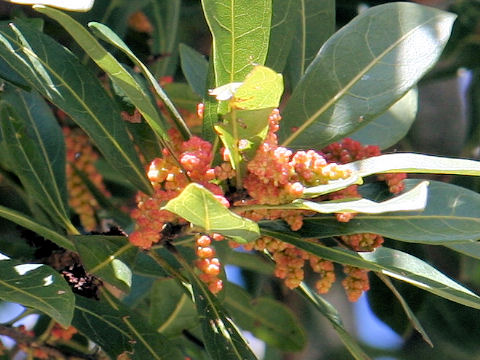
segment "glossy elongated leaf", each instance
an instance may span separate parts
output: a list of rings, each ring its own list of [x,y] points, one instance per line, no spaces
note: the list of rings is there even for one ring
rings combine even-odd
[[[4,0],[13,3],[25,5],[33,5],[38,4],[50,6],[55,7],[66,10],[73,11],[85,12],[90,10],[93,6],[95,0],[37,0],[33,1],[25,0]]]
[[[187,83],[174,82],[165,85],[165,90],[168,96],[175,105],[179,108],[185,111],[185,110],[193,114],[197,114],[197,106],[202,100],[191,88]]]
[[[351,354],[356,360],[370,360],[370,357],[363,351],[350,333],[345,328],[343,322],[337,309],[322,297],[308,287],[303,283],[299,286],[298,291],[311,303],[312,303],[319,312],[326,317],[326,318],[331,324],[343,343]]]
[[[404,138],[414,121],[416,117],[418,105],[418,92],[416,88],[413,88],[408,92],[398,101],[384,113],[363,127],[353,133],[349,137],[365,145],[376,145],[383,149],[389,148],[397,143]]]
[[[89,273],[94,274],[105,281],[125,292],[129,291],[132,281],[132,271],[131,269],[139,249],[131,245],[125,237],[119,236],[90,235],[86,236],[80,235],[73,238],[78,252],[86,269]]]
[[[198,319],[195,306],[191,298],[179,284],[176,279],[161,279],[154,284],[150,292],[150,304],[149,315],[153,326],[162,334],[169,337],[181,335],[183,330],[192,328],[198,325]]]
[[[162,335],[155,331],[155,329],[148,324],[148,320],[144,318],[139,314],[129,309],[124,305],[110,298],[108,303],[104,300],[98,301],[78,296],[76,298],[75,312],[72,325],[101,347],[110,356],[115,359],[122,354],[133,360],[142,360],[146,359],[159,360],[183,360],[184,356]]]
[[[243,289],[231,283],[229,283],[226,289],[226,296],[223,304],[232,316],[236,322],[242,329],[252,332],[253,335],[274,347],[286,351],[299,351],[304,348],[306,341],[305,333],[303,328],[299,326],[298,321],[289,309],[279,302],[267,297],[253,298]]]
[[[194,300],[201,325],[205,347],[212,360],[256,360],[256,357],[246,343],[240,332],[225,310],[223,308],[215,296],[207,289],[205,284],[198,278],[190,267],[183,261],[189,277],[192,287]]]
[[[216,134],[214,130],[214,125],[218,123],[221,120],[219,115],[220,111],[220,105],[218,101],[209,94],[210,89],[214,89],[216,86],[214,63],[211,59],[211,55],[210,58],[207,76],[207,90],[204,95],[204,101],[203,99],[204,107],[203,112],[202,135],[203,138],[213,143],[217,139]]]
[[[480,297],[451,279],[427,263],[409,254],[396,250],[384,247],[379,247],[375,251],[367,253],[359,253],[338,247],[328,247],[314,241],[301,239],[296,233],[289,233],[267,230],[262,228],[262,234],[279,239],[320,257],[331,261],[379,272],[386,275],[411,284],[439,296],[473,308],[480,309]]]
[[[203,55],[199,53],[195,50],[187,45],[180,43],[179,50],[182,70],[184,75],[190,86],[199,96],[203,97],[206,92],[206,88],[208,68],[208,62]]]
[[[246,77],[239,87],[234,92],[233,100],[229,104],[236,109],[253,110],[268,108],[274,108],[279,106],[280,100],[283,93],[283,79],[282,75],[265,66],[257,65],[256,64]]]
[[[0,95],[0,99],[5,100],[11,106],[22,121],[27,130],[27,134],[33,141],[36,145],[36,150],[41,153],[44,163],[33,166],[39,167],[43,165],[45,167],[42,180],[46,186],[50,187],[51,196],[57,204],[56,206],[60,208],[66,213],[68,208],[65,167],[65,146],[62,131],[49,106],[39,94],[35,91],[27,92],[9,85],[5,85]]]
[[[82,25],[66,14],[58,10],[42,6],[34,6],[35,10],[48,16],[60,23],[97,65],[108,74],[116,86],[117,86],[126,94],[133,105],[138,109],[152,129],[155,131],[160,138],[167,139],[165,127],[155,105],[153,104],[150,96],[145,90],[125,68],[97,41],[95,37],[88,32]]]
[[[149,18],[153,27],[151,46],[151,54],[165,54],[161,57],[153,64],[153,72],[156,78],[167,76],[174,76],[177,66],[178,55],[177,51],[178,47],[178,39],[179,21],[181,17],[181,0],[165,0],[163,1],[150,1],[146,8],[144,9],[145,13]]]
[[[254,253],[236,252],[230,256],[228,256],[227,263],[248,270],[261,274],[272,275],[274,271],[274,266],[272,262],[268,262],[263,258]]]
[[[283,145],[299,148],[321,148],[330,143],[347,136],[374,119],[402,97],[436,62],[449,36],[455,15],[432,8],[410,3],[396,2],[373,7],[363,12],[329,39],[309,66],[304,76],[295,89],[283,113],[283,120],[279,135]]]
[[[167,109],[171,114],[176,125],[186,139],[191,135],[189,130],[178,111],[159,84],[157,80],[145,65],[138,59],[121,38],[105,25],[94,22],[88,24],[96,36],[119,49],[137,66],[138,66],[144,76],[157,95],[165,105]]]
[[[176,214],[197,226],[204,228],[206,232],[216,232],[227,236],[240,243],[255,240],[259,235],[258,225],[249,219],[243,218],[232,212],[219,202],[212,193],[199,184],[191,183],[182,191],[180,195],[168,202],[163,208]]]
[[[312,216],[304,219],[304,225],[297,234],[306,238],[322,238],[359,233],[375,233],[394,239],[408,242],[443,245],[452,245],[463,242],[472,242],[480,239],[480,195],[470,190],[457,186],[440,182],[431,181],[428,190],[427,203],[425,209],[421,212],[388,213],[375,215],[364,215],[360,214],[347,223],[339,223],[333,216]],[[375,184],[371,184],[367,186],[379,195],[377,200],[382,200],[389,192]],[[288,231],[283,225],[263,221],[262,227],[276,228],[282,231]],[[406,180],[407,189],[419,184],[419,180]]]
[[[207,22],[213,37],[213,53],[212,58],[215,65],[215,75],[216,87],[234,82],[242,81],[251,69],[251,64],[263,65],[267,55],[271,20],[271,1],[267,0],[203,0],[202,4]]]
[[[390,289],[401,305],[405,313],[414,329],[420,334],[426,343],[433,347],[433,343],[421,324],[419,320],[406,301],[400,293],[395,287],[389,278],[382,274],[376,274],[384,284]]]
[[[30,90],[30,87],[28,83],[14,70],[2,59],[0,57],[0,78],[1,78],[10,82],[26,90]]]
[[[2,206],[0,206],[0,217],[4,218],[32,231],[53,242],[59,246],[72,251],[76,250],[71,240],[64,236],[40,224],[29,217],[15,210]]]
[[[72,117],[74,121],[83,128],[105,157],[117,170],[121,174],[139,189],[147,193],[151,192],[151,186],[126,131],[124,123],[119,114],[119,110],[95,76],[83,66],[73,54],[47,36],[24,24],[2,23],[0,27],[0,55],[5,61],[28,81],[33,88]]]
[[[5,301],[15,302],[38,310],[51,317],[64,326],[68,327],[72,319],[75,300],[70,288],[63,276],[53,269],[45,265],[39,264],[23,264],[19,262],[11,260],[2,260],[0,263],[0,298]]]
[[[450,158],[408,153],[397,153],[395,154],[388,154],[357,161],[343,165],[350,169],[362,177],[379,173],[425,173],[448,174],[469,175],[480,176],[480,162],[471,160]]]
[[[237,182],[243,179],[246,169],[246,163],[254,157],[257,150],[261,143],[265,138],[268,132],[269,120],[269,116],[274,108],[267,108],[256,110],[237,110],[226,115],[224,123],[218,124],[214,127],[222,142],[225,147],[230,153],[230,162],[232,166],[237,172]]]
[[[325,42],[335,31],[335,0],[324,0],[320,1],[314,0],[293,0],[292,9],[291,20],[294,33],[290,54],[288,59],[287,70],[293,89],[303,76],[309,64],[310,64],[321,47]]]
[[[423,210],[426,206],[428,190],[428,182],[425,181],[420,183],[414,188],[406,192],[401,195],[382,202],[375,202],[367,199],[363,199],[348,201],[333,201],[315,202],[302,199],[298,199],[289,204],[274,206],[270,208],[283,209],[298,209],[309,210],[321,213],[332,213],[353,212],[371,214],[376,214],[390,212]]]
[[[363,182],[362,178],[358,176],[358,174],[354,173],[346,179],[342,179],[330,181],[327,184],[310,187],[304,189],[303,196],[307,198],[310,197],[315,197],[326,194],[343,189],[349,186],[354,184],[361,185]]]
[[[458,252],[463,254],[480,260],[480,242],[476,241],[477,242],[460,243],[456,244],[456,243],[444,245],[447,247]]]
[[[3,154],[8,160],[9,167],[19,178],[26,190],[34,197],[37,202],[58,224],[75,233],[75,229],[70,222],[68,213],[65,176],[65,148],[61,131],[55,119],[48,108],[47,104],[37,95],[32,95],[25,93],[14,93],[8,92],[1,104],[1,118],[0,129],[5,146],[6,153]],[[4,101],[10,101],[9,105]],[[15,110],[11,107],[15,105]]]
[[[294,32],[294,7],[297,1],[293,0],[278,1],[274,0],[272,3],[272,16],[269,46],[265,65],[271,68],[277,72],[283,72],[292,44]]]

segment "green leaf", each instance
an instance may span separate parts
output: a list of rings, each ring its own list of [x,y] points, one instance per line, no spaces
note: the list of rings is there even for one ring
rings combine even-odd
[[[95,0],[73,0],[75,1],[69,0],[37,0],[33,1],[25,0],[5,0],[8,2],[25,5],[31,5],[40,4],[55,7],[66,10],[71,11],[86,12],[90,10],[93,6]]]
[[[48,37],[28,26],[2,23],[0,27],[0,55],[5,61],[28,81],[32,87],[72,117],[92,139],[105,157],[118,171],[140,190],[150,194],[151,187],[126,130],[116,105],[106,92],[98,80],[88,69],[81,65],[76,57],[69,51]]]
[[[213,97],[209,95],[209,89],[212,89],[216,87],[214,64],[212,60],[210,54],[210,58],[207,76],[207,85],[206,83],[207,91],[204,93],[203,100],[204,107],[203,112],[202,134],[202,138],[214,144],[214,141],[219,141],[214,130],[214,125],[218,123],[221,120],[219,115],[220,111],[219,104]]]
[[[153,28],[151,43],[151,54],[157,54],[164,55],[157,60],[153,66],[153,72],[158,79],[163,76],[174,75],[177,67],[177,51],[179,23],[181,12],[181,0],[165,0],[163,1],[151,1],[144,11],[151,21]]]
[[[403,211],[416,211],[424,209],[427,202],[428,186],[428,182],[425,181],[420,183],[412,189],[396,197],[382,202],[375,202],[367,199],[363,199],[348,201],[331,201],[315,202],[302,199],[298,199],[293,201],[289,204],[272,206],[272,207],[261,205],[250,207],[254,208],[291,209],[297,209],[308,210],[326,214],[331,213],[353,212],[357,213],[374,214]]]
[[[144,89],[126,69],[94,38],[82,25],[66,14],[60,11],[50,8],[42,6],[34,6],[35,10],[46,15],[55,20],[67,31],[100,68],[106,72],[112,80],[128,97],[132,103],[138,109],[152,129],[156,132],[159,137],[167,140],[165,125],[160,117],[156,107],[153,103],[150,94],[146,93]]]
[[[251,69],[252,64],[263,65],[267,55],[271,20],[271,0],[203,0],[202,4],[207,22],[213,37],[213,53],[212,58],[215,65],[215,73],[216,87],[234,82],[243,81]]]
[[[254,240],[259,237],[259,232],[258,225],[249,219],[243,218],[229,210],[217,200],[213,194],[202,186],[195,183],[191,183],[175,198],[169,201],[163,208],[185,219],[195,225],[203,228],[207,232],[216,232],[231,238],[235,241],[242,243]]]
[[[132,281],[132,273],[131,269],[139,249],[131,245],[125,237],[121,236],[89,235],[80,235],[73,238],[78,252],[87,271],[125,292],[129,291]]]
[[[197,110],[197,106],[202,100],[190,87],[187,83],[174,82],[165,85],[165,91],[171,100],[179,109],[188,111],[196,116]]]
[[[381,173],[425,173],[448,174],[467,175],[480,176],[480,162],[471,160],[448,158],[442,157],[408,153],[397,153],[395,154],[387,154],[349,163],[344,165],[347,168],[358,174],[358,176],[364,177],[369,175]]]
[[[65,147],[61,130],[45,102],[37,94],[21,92],[15,93],[7,91],[6,96],[0,104],[1,110],[0,115],[1,119],[0,130],[5,147],[5,155],[10,168],[19,178],[28,193],[57,223],[73,233],[76,231],[69,219],[68,213],[65,174]],[[11,102],[6,104],[5,100]]]
[[[179,49],[182,70],[185,77],[191,88],[202,98],[206,92],[206,88],[208,68],[208,62],[205,57],[189,46],[184,44],[180,44]]]
[[[353,133],[349,137],[365,145],[376,145],[383,149],[388,148],[398,143],[408,132],[416,117],[418,105],[418,92],[416,88],[413,88],[408,92],[398,101],[383,114],[366,125]]]
[[[261,257],[256,253],[250,253],[235,251],[232,255],[227,257],[227,264],[235,265],[235,266],[261,274],[268,275],[272,275],[274,271],[274,267],[272,263],[264,260],[266,259]]]
[[[480,195],[470,190],[457,186],[440,182],[431,181],[428,188],[427,203],[425,209],[421,212],[389,213],[374,215],[364,215],[360,214],[347,223],[340,223],[332,216],[316,216],[304,218],[304,226],[298,231],[299,236],[306,238],[321,238],[360,233],[374,233],[397,240],[435,245],[453,245],[460,242],[473,242],[480,239]],[[388,191],[383,187],[384,194],[378,184],[371,184],[366,187],[372,189],[374,193],[378,194],[378,200],[383,200]],[[289,231],[288,227],[272,222],[262,222],[260,227]],[[406,180],[406,187],[410,188],[417,185],[421,180]]]
[[[321,148],[328,144],[345,137],[374,119],[402,97],[436,62],[449,36],[455,15],[432,8],[410,3],[396,2],[373,7],[363,12],[348,24],[337,32],[324,44],[295,89],[284,110],[282,124],[279,135],[282,145],[298,148]]]
[[[434,294],[450,300],[473,308],[480,309],[480,297],[470,291],[425,262],[409,254],[396,250],[384,247],[380,247],[369,253],[359,253],[338,247],[328,247],[317,242],[308,240],[301,239],[296,233],[287,233],[280,231],[275,231],[267,230],[262,228],[262,234],[273,237],[291,244],[297,247],[327,260],[379,272],[383,274],[411,284]]]
[[[345,328],[343,322],[337,309],[322,297],[313,291],[303,283],[302,283],[297,291],[301,293],[309,302],[313,304],[318,311],[330,322],[337,334],[352,356],[357,360],[370,360],[370,357],[363,351],[350,333]]]
[[[256,337],[264,341],[268,344],[284,351],[300,351],[305,347],[306,341],[305,333],[303,328],[299,326],[298,320],[290,310],[281,303],[267,297],[253,298],[243,289],[231,283],[225,288],[226,294],[224,305],[239,326],[243,329],[251,332]]]
[[[40,152],[44,161],[43,166],[46,167],[44,175],[43,182],[48,182],[47,186],[51,187],[51,196],[54,197],[58,207],[63,208],[64,213],[68,213],[67,193],[65,167],[65,147],[63,134],[61,129],[49,106],[36,91],[27,92],[9,85],[5,85],[0,95],[0,99],[5,100],[13,108],[15,112],[22,121],[27,130],[27,134],[33,141],[36,145],[36,150]],[[35,165],[38,167],[42,165]]]
[[[188,264],[183,259],[179,259],[188,273],[193,291],[194,300],[201,325],[204,343],[207,351],[212,360],[255,360],[257,359],[245,341],[235,324],[220,304],[216,297],[207,289],[205,285],[195,274]]]
[[[292,8],[292,23],[294,34],[287,66],[287,72],[293,89],[303,76],[308,66],[315,57],[320,48],[325,42],[335,31],[335,0],[294,0]]]
[[[173,104],[159,84],[157,80],[145,65],[138,59],[121,38],[105,25],[91,21],[88,26],[90,27],[96,36],[119,49],[137,66],[138,66],[144,76],[157,95],[161,99],[172,116],[175,124],[185,138],[187,138],[191,135],[189,130],[178,111]]]
[[[303,194],[304,197],[309,198],[318,197],[318,196],[341,190],[349,186],[354,184],[361,185],[363,182],[362,178],[357,175],[359,174],[353,173],[352,175],[345,179],[331,180],[326,184],[309,187],[305,188]]]
[[[29,84],[9,65],[4,60],[0,58],[0,78],[1,78],[19,87],[28,91],[30,88]]]
[[[47,266],[40,264],[24,264],[11,260],[2,260],[0,263],[0,298],[5,301],[15,302],[38,310],[51,317],[67,328],[70,324],[73,316],[75,298],[63,276],[53,269]]]
[[[480,260],[480,242],[476,241],[476,242],[447,244],[443,245],[451,249],[467,256],[475,258]]]
[[[2,217],[36,233],[53,242],[59,246],[72,251],[75,251],[76,249],[71,241],[66,237],[38,223],[29,217],[19,212],[9,208],[0,205],[0,217]]]
[[[229,150],[230,154],[230,161],[233,169],[237,170],[237,179],[243,179],[246,172],[246,168],[247,162],[253,158],[258,148],[267,135],[269,126],[269,116],[274,109],[270,108],[255,110],[234,110],[226,115],[223,123],[218,124],[214,127],[225,148]]]
[[[230,103],[231,106],[238,109],[249,110],[253,110],[269,108],[275,108],[279,106],[280,100],[283,93],[283,79],[282,75],[265,66],[257,65],[247,75],[242,83],[234,93],[233,99]]]
[[[418,319],[406,301],[400,293],[395,287],[389,278],[382,274],[377,274],[378,276],[383,282],[392,292],[396,298],[397,298],[403,309],[414,329],[421,335],[425,342],[429,344],[433,349],[433,344],[430,338],[426,332]]]
[[[198,319],[196,309],[194,304],[183,288],[179,285],[177,280],[173,279],[163,279],[156,282],[150,292],[150,302],[149,315],[152,325],[161,333],[166,336],[171,337],[181,335],[183,330],[192,328],[198,325]]]
[[[292,45],[292,41],[294,33],[294,25],[293,21],[294,17],[294,13],[293,8],[296,0],[285,0],[283,1],[272,1],[272,15],[270,37],[269,46],[265,65],[277,72],[283,72]]]
[[[108,355],[115,359],[121,354],[128,355],[131,360],[142,360],[146,359],[159,360],[183,360],[184,356],[180,354],[164,336],[156,332],[154,328],[149,325],[147,320],[137,313],[129,309],[124,305],[113,299],[97,301],[78,296],[76,298],[75,312],[72,324],[79,331],[101,347]]]

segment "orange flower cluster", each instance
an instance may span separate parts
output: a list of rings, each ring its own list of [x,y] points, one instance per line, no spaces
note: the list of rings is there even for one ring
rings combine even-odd
[[[69,327],[65,329],[60,324],[56,323],[55,324],[51,331],[50,335],[52,340],[55,341],[60,339],[64,341],[68,341],[78,332],[76,328],[72,326]]]
[[[280,119],[278,112],[274,111],[271,116],[269,134],[258,150],[255,157],[248,165],[248,174],[243,184],[252,200],[238,201],[235,205],[267,204],[274,205],[287,203],[302,196],[304,186],[312,186],[326,184],[332,180],[347,178],[351,174],[339,165],[382,154],[377,146],[363,146],[358,142],[348,138],[339,143],[332,144],[323,149],[321,153],[312,150],[293,152],[278,145],[276,133]],[[304,278],[304,261],[309,261],[311,268],[321,276],[316,284],[317,292],[326,294],[335,281],[334,266],[332,262],[307,253],[290,245],[269,237],[263,237],[244,247],[248,250],[268,251],[276,262],[275,275],[284,280],[286,287],[296,288]],[[303,226],[303,217],[311,213],[301,210],[254,210],[240,213],[244,216],[256,221],[264,219],[284,219],[295,232]],[[347,275],[342,283],[350,301],[356,301],[364,291],[369,290],[368,271],[345,265],[344,271]],[[382,244],[384,240],[381,235],[367,233],[341,236],[340,238],[346,246],[355,251],[371,251]],[[391,192],[395,194],[403,190],[406,174],[385,174],[378,176],[379,180],[385,180]],[[329,200],[348,198],[360,198],[356,184],[323,197]],[[356,214],[350,213],[336,214],[338,221],[347,222]]]
[[[257,151],[255,157],[247,164],[248,172],[244,181],[244,186],[252,200],[238,201],[235,205],[246,205],[261,204],[276,205],[288,203],[302,196],[305,186],[312,186],[326,184],[331,180],[344,179],[351,175],[350,171],[337,164],[328,163],[322,155],[312,150],[293,152],[285,147],[279,146],[276,134],[278,130],[281,117],[276,108],[269,117],[269,132]],[[280,218],[284,220],[291,226],[292,230],[298,230],[303,224],[303,215],[311,213],[303,210],[280,211],[276,210],[256,210],[246,212],[241,215],[256,221],[263,219],[268,219],[272,220]]]
[[[213,156],[211,143],[195,136],[186,141],[182,141],[179,135],[175,130],[171,130],[169,134],[177,153],[175,158],[168,150],[163,149],[163,157],[154,159],[150,164],[147,171],[147,175],[154,189],[154,194],[150,196],[141,192],[137,194],[137,208],[131,212],[131,216],[136,222],[136,230],[130,234],[129,239],[131,243],[142,248],[147,249],[162,239],[162,232],[167,224],[186,224],[185,220],[180,218],[174,214],[161,209],[169,200],[175,197],[192,181],[202,185],[216,195],[217,199],[229,207],[228,201],[224,198],[222,189],[217,185],[209,182],[215,178],[215,170],[209,167]]]
[[[210,291],[214,294],[218,293],[223,287],[223,282],[218,276],[221,271],[221,265],[219,259],[215,257],[215,249],[210,246],[212,239],[219,241],[224,240],[223,236],[214,233],[211,237],[207,235],[199,235],[196,239],[196,253],[199,259],[196,262],[196,266],[202,273],[199,277],[208,286]]]
[[[344,272],[347,276],[342,282],[342,286],[343,286],[347,294],[349,301],[354,302],[358,300],[364,291],[368,291],[370,287],[368,277],[368,270],[356,268],[356,267],[346,265],[344,268]]]
[[[79,170],[85,174],[93,185],[106,196],[110,196],[103,182],[103,178],[96,168],[95,163],[98,158],[98,154],[93,148],[89,138],[81,129],[77,128],[63,127],[63,131],[66,147],[66,158],[67,162],[66,167],[67,185],[69,196],[69,205],[79,216],[82,225],[86,231],[92,231],[96,229],[98,225],[95,214],[99,208],[99,204],[75,169]]]

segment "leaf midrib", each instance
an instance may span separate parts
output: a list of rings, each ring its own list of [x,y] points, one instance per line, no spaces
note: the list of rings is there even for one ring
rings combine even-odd
[[[56,72],[41,58],[35,53],[11,37],[5,32],[1,32],[7,39],[18,46],[27,56],[32,56],[35,58],[58,80],[61,85],[65,87],[68,91],[74,98],[87,112],[101,130],[105,137],[109,139],[112,144],[115,144],[115,147],[122,156],[124,160],[126,160],[130,168],[135,171],[140,179],[144,179],[144,174],[140,172],[127,154],[123,150],[123,149],[117,142],[113,136],[111,136],[100,120],[86,103],[73,90],[68,84],[67,82],[64,82],[62,77]],[[15,64],[8,63],[14,68],[16,68]],[[4,60],[8,62],[5,58]]]
[[[307,128],[320,116],[326,111],[342,97],[369,71],[378,63],[378,61],[384,57],[408,37],[411,33],[415,32],[419,28],[435,20],[439,16],[434,16],[423,23],[416,26],[402,36],[395,42],[388,47],[376,57],[355,76],[341,89],[312,115],[306,119],[304,123],[281,144],[283,146],[287,146],[303,133],[303,131]]]

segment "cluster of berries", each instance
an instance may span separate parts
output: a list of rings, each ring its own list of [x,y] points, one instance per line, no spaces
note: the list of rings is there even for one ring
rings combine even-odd
[[[212,234],[212,236],[204,235],[198,235],[196,238],[196,253],[199,259],[196,262],[197,268],[201,270],[200,279],[208,286],[210,291],[215,294],[221,290],[223,286],[222,280],[218,277],[221,271],[221,265],[219,259],[215,257],[215,249],[211,245],[211,240],[220,241],[224,239],[220,234]]]
[[[248,162],[243,187],[246,193],[238,198],[230,198],[239,214],[255,221],[282,219],[295,231],[303,226],[303,217],[313,213],[305,210],[249,209],[242,210],[242,206],[257,205],[276,205],[288,203],[302,197],[305,187],[327,184],[331,181],[348,178],[352,173],[341,164],[381,154],[377,146],[364,146],[350,139],[328,146],[321,153],[312,150],[295,152],[278,145],[277,132],[281,118],[277,109],[269,116],[269,130],[265,139],[260,145],[253,159]],[[163,156],[152,161],[147,172],[154,189],[152,196],[141,193],[137,195],[137,208],[130,214],[136,222],[136,230],[128,237],[134,245],[147,249],[165,237],[164,230],[167,225],[186,225],[185,220],[161,208],[169,200],[177,196],[190,181],[200,183],[212,192],[226,206],[230,205],[218,183],[236,176],[228,161],[212,169],[212,144],[197,137],[183,141],[177,131],[172,130],[169,135],[173,142],[174,154],[164,149]],[[333,262],[318,257],[279,240],[264,236],[244,246],[248,250],[268,251],[276,262],[275,275],[284,280],[286,286],[293,289],[299,285],[304,277],[304,263],[309,262],[311,267],[320,277],[315,286],[319,293],[327,293],[336,279]],[[219,277],[220,264],[211,245],[212,236],[200,235],[196,237],[197,266],[201,272],[201,277],[213,293],[217,293],[222,287]],[[342,283],[350,300],[354,301],[369,287],[367,271],[346,265],[344,270],[347,276]],[[375,234],[357,234],[340,237],[345,245],[356,251],[370,251],[382,244],[384,238]],[[404,174],[382,175],[392,192],[397,193],[403,189]],[[355,185],[320,199],[338,199],[346,197],[360,197]],[[348,214],[337,214],[338,220],[347,221],[354,215]]]
[[[182,141],[180,134],[174,130],[170,130],[169,135],[173,142],[174,154],[164,149],[162,158],[155,158],[150,164],[146,172],[155,192],[151,196],[140,192],[136,196],[137,208],[130,213],[136,224],[135,231],[130,234],[129,239],[131,243],[144,249],[148,249],[154,244],[168,238],[172,234],[167,234],[165,230],[173,225],[180,226],[187,224],[185,220],[166,210],[161,209],[169,200],[174,198],[192,181],[200,184],[212,192],[219,201],[226,206],[231,206],[225,197],[221,187],[211,182],[216,176],[215,169],[209,167],[213,159],[212,144],[195,136],[186,141]],[[203,272],[200,276],[214,294],[222,289],[222,282],[218,277],[220,270],[220,262],[215,256],[215,252],[211,245],[211,237],[215,240],[223,240],[217,233],[210,236],[205,235],[199,236],[196,241],[197,247],[196,252],[199,258],[196,266]]]
[[[63,127],[63,131],[66,147],[66,165],[67,185],[69,196],[69,205],[79,216],[80,222],[86,231],[92,231],[96,229],[98,225],[96,217],[96,212],[99,208],[99,204],[86,185],[79,173],[83,173],[96,188],[106,196],[110,196],[103,182],[102,175],[96,170],[95,163],[98,158],[98,154],[93,148],[89,138],[81,129],[77,128]]]
[[[251,199],[235,202],[236,206],[259,204],[275,205],[288,203],[302,196],[305,186],[323,185],[333,180],[344,179],[351,175],[351,172],[340,165],[328,163],[322,155],[312,150],[293,152],[285,147],[279,146],[276,133],[279,128],[281,117],[276,108],[269,117],[269,130],[265,139],[260,145],[255,156],[247,165],[248,172],[243,184]],[[256,221],[263,219],[276,219],[280,218],[286,221],[294,231],[300,229],[303,224],[303,216],[311,212],[300,210],[287,211],[269,210],[255,210],[242,213],[242,215]]]
[[[163,150],[163,157],[154,159],[150,164],[147,170],[147,175],[155,191],[151,196],[140,192],[136,196],[137,208],[131,212],[131,216],[136,222],[136,230],[130,234],[129,239],[131,243],[145,249],[149,249],[154,243],[158,243],[162,238],[162,232],[167,224],[174,225],[186,224],[185,220],[168,211],[160,209],[170,200],[174,198],[192,181],[202,185],[213,193],[222,204],[229,206],[229,202],[225,198],[221,187],[211,182],[215,177],[215,169],[209,167],[213,157],[211,143],[194,136],[183,142],[178,132],[170,129],[169,134],[173,144],[175,155],[166,149]]]
[[[312,150],[293,152],[278,145],[276,133],[280,119],[278,112],[274,111],[270,117],[269,134],[258,150],[255,157],[248,165],[248,173],[244,185],[252,199],[240,201],[234,205],[266,204],[275,205],[289,202],[302,196],[304,186],[312,186],[326,184],[331,180],[346,179],[351,174],[339,165],[382,154],[378,146],[364,146],[358,142],[348,138],[339,143],[334,143],[323,149],[321,153]],[[307,253],[290,245],[269,237],[263,237],[244,247],[249,250],[269,251],[276,263],[275,275],[284,280],[286,287],[296,288],[304,278],[304,264],[308,260],[313,271],[321,275],[316,284],[317,292],[327,293],[335,280],[334,266],[332,262]],[[284,219],[294,231],[300,229],[303,223],[303,216],[309,215],[309,212],[298,210],[255,210],[242,213],[242,215],[256,221],[264,219]],[[346,277],[342,283],[350,301],[356,301],[364,291],[369,290],[368,271],[350,266],[344,266]],[[346,246],[356,251],[371,251],[382,244],[384,240],[381,235],[366,233],[341,236],[340,238]],[[385,180],[391,192],[396,194],[403,190],[406,174],[385,174],[379,176],[379,180]],[[360,198],[356,184],[333,193],[321,198],[327,200],[350,198]],[[338,213],[337,220],[344,222],[348,221],[356,214],[350,213]]]

